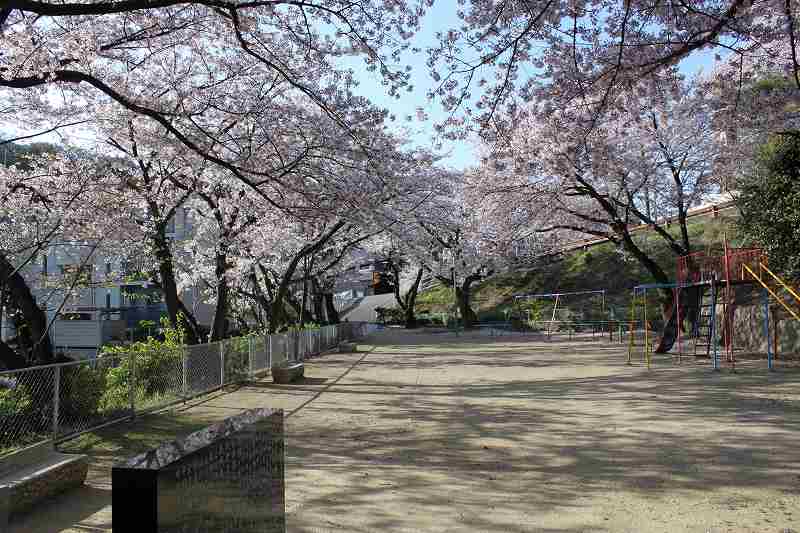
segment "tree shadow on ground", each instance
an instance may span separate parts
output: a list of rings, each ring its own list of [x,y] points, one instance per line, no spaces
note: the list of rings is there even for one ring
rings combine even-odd
[[[619,494],[637,495],[654,503],[677,497],[718,498],[720,506],[762,505],[762,501],[748,500],[747,491],[766,489],[772,494],[800,495],[800,448],[797,437],[800,426],[800,372],[769,373],[757,366],[743,366],[737,374],[713,372],[696,364],[671,365],[669,356],[657,357],[655,369],[625,366],[626,346],[585,342],[466,339],[436,345],[420,337],[413,343],[377,347],[369,354],[323,357],[310,365],[326,377],[291,385],[275,385],[264,381],[249,385],[244,392],[266,407],[279,395],[294,402],[287,420],[287,476],[289,531],[308,533],[315,531],[475,531],[519,533],[532,530],[556,532],[615,531],[603,524],[606,517],[632,512],[616,501]],[[66,451],[91,455],[93,473],[101,482],[114,462],[200,428],[219,417],[221,412],[201,412],[203,401],[186,409],[152,415],[130,424],[115,425],[64,444]],[[577,509],[590,510],[566,525],[531,526],[543,516],[571,516]],[[69,519],[80,523],[93,509],[77,507]],[[718,493],[720,489],[741,491],[738,500]],[[110,492],[102,491],[90,500],[110,499]]]
[[[316,413],[337,410],[324,424],[305,423],[302,412],[292,427],[288,455],[296,482],[324,472],[336,481],[330,489],[303,493],[301,507],[293,513],[293,531],[312,531],[320,515],[306,510],[325,509],[325,514],[345,516],[355,508],[366,523],[358,531],[401,531],[415,522],[398,515],[396,508],[440,514],[467,531],[530,531],[530,527],[508,520],[529,513],[566,513],[586,499],[620,491],[658,500],[681,494],[706,495],[720,489],[764,489],[800,496],[798,432],[800,425],[800,373],[769,373],[757,368],[733,374],[716,373],[691,365],[653,370],[624,367],[624,347],[591,346],[594,356],[568,343],[493,349],[491,359],[479,356],[480,347],[461,342],[445,346],[418,345],[421,351],[379,347],[344,380],[329,388],[313,405]],[[492,381],[492,367],[528,368],[527,376],[535,376],[536,370],[564,366],[595,366],[593,375]],[[447,369],[466,368],[475,374],[464,383],[449,382],[442,375]],[[393,381],[391,369],[421,371],[416,383]],[[573,530],[604,530],[599,522]],[[481,509],[456,517],[448,516],[454,510]],[[563,351],[568,360],[552,359],[553,351]],[[393,512],[376,502],[391,501]],[[379,479],[391,480],[385,487],[375,482]],[[388,379],[374,379],[375,370]],[[345,531],[351,524],[335,526]]]
[[[111,516],[102,517],[89,524],[86,520],[111,504],[111,490],[104,490],[85,485],[81,487],[40,502],[34,510],[28,513],[12,516],[9,524],[8,533],[58,533],[67,525],[73,525],[74,531],[101,531],[105,529],[111,530]]]

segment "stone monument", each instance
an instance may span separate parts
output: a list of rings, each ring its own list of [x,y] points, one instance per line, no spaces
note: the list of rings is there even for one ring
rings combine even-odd
[[[284,444],[284,416],[282,410],[266,409],[252,409],[132,458],[112,468],[112,524],[114,533],[285,533]]]

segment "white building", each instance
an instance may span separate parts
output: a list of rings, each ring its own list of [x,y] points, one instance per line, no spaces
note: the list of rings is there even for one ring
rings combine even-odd
[[[93,357],[104,344],[142,339],[148,331],[139,326],[142,321],[149,321],[157,328],[161,316],[166,316],[166,309],[160,289],[146,280],[138,279],[135,270],[112,256],[95,244],[62,241],[53,243],[25,268],[24,274],[40,306],[46,311],[50,327],[50,335],[55,351],[76,357]],[[200,301],[196,290],[188,289],[181,296],[184,303],[192,311],[200,324],[209,325],[214,311],[211,306]],[[168,229],[168,238],[182,240],[192,229],[186,210],[180,210]],[[0,333],[5,340],[15,334],[4,313]]]

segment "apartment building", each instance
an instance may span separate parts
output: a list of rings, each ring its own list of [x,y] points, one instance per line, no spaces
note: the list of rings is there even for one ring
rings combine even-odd
[[[81,243],[64,239],[53,242],[24,269],[24,274],[38,303],[46,312],[50,326],[50,336],[56,351],[74,357],[94,357],[103,345],[141,339],[148,334],[147,327],[141,327],[143,322],[158,326],[161,317],[166,315],[166,309],[160,289],[140,275],[136,267],[120,260],[98,243]],[[194,312],[200,324],[210,325],[213,309],[199,299],[199,291],[195,288],[186,290],[181,296],[184,302]],[[168,238],[182,240],[191,230],[191,222],[185,210],[180,210],[168,228]],[[13,328],[4,314],[0,332],[5,340],[14,336]]]

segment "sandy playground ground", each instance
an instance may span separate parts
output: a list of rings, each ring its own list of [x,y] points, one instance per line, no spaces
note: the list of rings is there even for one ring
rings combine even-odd
[[[260,382],[199,400],[187,406],[102,430],[65,444],[66,450],[91,454],[92,466],[87,486],[57,498],[12,524],[11,532],[98,532],[111,530],[110,465],[117,460],[246,408],[260,406],[287,409],[287,531],[294,533],[331,532],[778,532],[800,531],[800,368],[784,368],[768,374],[763,361],[746,361],[736,372],[713,372],[691,360],[677,367],[666,357],[657,358],[653,369],[625,365],[625,346],[588,340],[549,340],[516,337],[486,337],[387,330],[368,339],[367,353],[325,355],[308,363],[305,383],[283,386]]]

